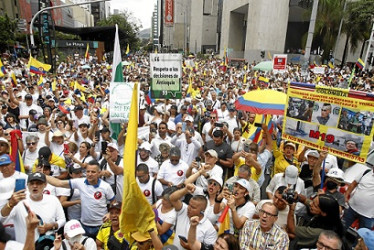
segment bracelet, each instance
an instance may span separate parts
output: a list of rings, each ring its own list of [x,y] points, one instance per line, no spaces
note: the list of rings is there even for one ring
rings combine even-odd
[[[221,203],[223,199],[219,200],[217,199],[218,195],[215,197],[215,202],[217,203]]]
[[[9,209],[12,209],[13,207],[14,206],[10,206],[9,200],[6,204]]]

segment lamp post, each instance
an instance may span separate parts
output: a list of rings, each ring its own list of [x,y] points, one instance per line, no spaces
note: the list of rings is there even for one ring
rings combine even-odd
[[[368,39],[368,44],[364,60],[364,65],[365,63],[363,70],[363,72],[366,68],[370,68],[367,66],[369,66],[367,61],[368,59],[369,54],[373,40],[374,32],[374,18],[372,19],[373,23],[372,28],[369,40]]]
[[[76,6],[80,5],[84,5],[89,4],[103,2],[108,1],[110,0],[97,0],[95,1],[90,1],[86,2],[78,3],[63,5],[54,6],[45,8],[38,11],[33,17],[30,23],[30,40],[32,48],[35,45],[33,33],[33,25],[35,20],[39,15],[40,14],[45,11],[61,8]]]

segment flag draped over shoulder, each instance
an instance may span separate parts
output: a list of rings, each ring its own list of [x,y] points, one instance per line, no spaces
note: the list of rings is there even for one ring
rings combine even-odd
[[[118,32],[118,26],[116,23],[116,31],[114,45],[113,59],[112,70],[112,82],[124,82],[123,75],[122,60],[120,46]],[[110,122],[110,126],[111,136],[112,138],[117,139],[119,133],[121,129],[121,127],[119,123],[114,123]]]
[[[30,72],[36,74],[44,75],[51,69],[51,65],[42,63],[36,59],[31,56],[30,55],[29,61],[28,63]]]
[[[22,132],[19,130],[14,130],[10,132],[11,140],[10,139],[11,145],[11,149],[10,156],[11,160],[15,163],[15,169],[20,172],[25,173],[25,171],[23,161],[19,150],[17,136],[15,135],[18,135],[18,138],[22,138]]]
[[[123,159],[127,159],[124,162],[123,194],[122,203],[122,209],[120,219],[120,228],[122,233],[126,235],[133,232],[138,231],[141,233],[145,233],[152,228],[156,228],[154,213],[150,205],[141,191],[135,179],[135,172],[137,152],[137,148],[138,112],[138,83],[134,84],[131,104],[129,120],[126,139]]]

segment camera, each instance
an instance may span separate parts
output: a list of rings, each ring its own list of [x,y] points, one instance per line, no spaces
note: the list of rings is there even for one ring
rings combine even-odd
[[[288,202],[289,204],[293,204],[296,200],[295,197],[295,193],[293,189],[288,189],[287,192],[286,192],[282,194],[282,198]]]
[[[216,122],[215,125],[217,127],[223,128],[224,124],[222,123],[220,123]]]

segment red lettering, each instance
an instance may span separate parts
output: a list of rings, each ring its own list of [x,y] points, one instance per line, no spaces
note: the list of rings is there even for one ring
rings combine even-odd
[[[319,139],[320,136],[320,132],[318,131],[310,130],[309,136],[310,138]]]
[[[334,137],[335,136],[330,134],[326,136],[326,142],[329,143],[333,143],[335,141]]]

